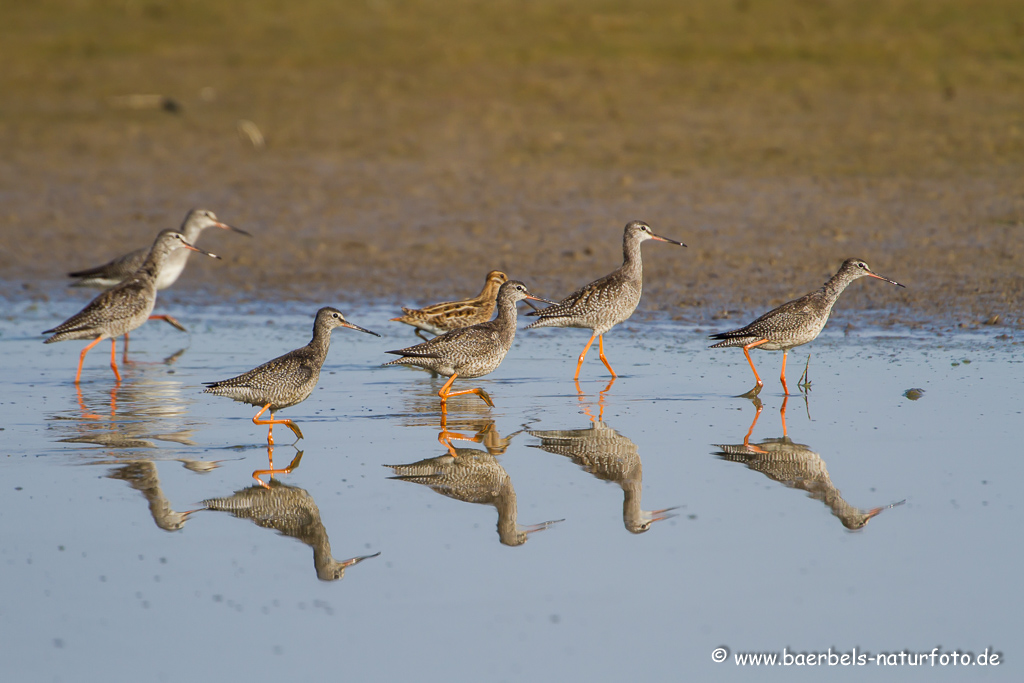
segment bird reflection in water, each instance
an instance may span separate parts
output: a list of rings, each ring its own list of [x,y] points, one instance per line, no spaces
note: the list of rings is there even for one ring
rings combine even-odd
[[[226,497],[212,498],[201,501],[206,510],[227,512],[235,517],[249,520],[261,527],[278,530],[279,534],[297,539],[312,548],[314,565],[318,579],[325,581],[335,581],[343,578],[346,569],[366,559],[377,557],[380,553],[355,557],[341,561],[335,560],[332,555],[329,538],[321,518],[319,510],[312,496],[304,489],[282,483],[271,477],[268,483],[255,484]],[[287,469],[290,471],[298,466],[303,453],[299,452]]]
[[[444,455],[404,465],[385,465],[396,473],[391,479],[425,485],[441,495],[465,502],[494,506],[498,514],[497,529],[500,543],[509,546],[519,546],[527,541],[529,534],[546,529],[563,520],[554,520],[530,526],[517,525],[517,501],[511,478],[495,457],[504,453],[515,434],[502,438],[496,429],[493,421],[487,421],[474,437],[470,437],[460,433],[448,431],[446,417],[442,414],[441,429],[438,439],[449,451]],[[483,443],[487,450],[454,447],[451,440],[462,440]]]
[[[117,384],[108,390],[98,385],[76,384],[75,389],[78,411],[61,411],[51,415],[56,432],[64,437],[57,441],[69,443],[90,443],[110,448],[156,448],[156,441],[172,442],[183,445],[194,445],[188,410],[191,400],[184,398],[181,383],[171,379],[150,377],[144,372],[137,377]]]
[[[111,479],[127,481],[132,488],[141,492],[148,502],[150,512],[154,521],[159,528],[170,532],[177,531],[183,528],[190,515],[198,510],[179,512],[172,509],[170,503],[162,491],[156,465],[152,460],[132,460],[111,470],[106,476]]]
[[[782,438],[769,438],[755,444],[750,444],[750,438],[763,407],[761,401],[755,397],[752,401],[756,409],[755,417],[742,443],[735,445],[716,445],[721,450],[714,454],[726,461],[743,463],[750,469],[757,471],[787,487],[806,491],[808,496],[825,504],[847,529],[854,531],[861,529],[873,518],[885,510],[903,504],[904,500],[882,507],[862,510],[845,501],[840,492],[831,482],[824,460],[807,446],[793,442],[787,435],[785,415],[788,398],[784,398],[780,412],[783,431]]]
[[[598,397],[599,416],[595,418],[585,403],[585,397],[577,381],[577,391],[583,411],[590,419],[590,425],[587,429],[567,430],[531,430],[529,434],[540,439],[542,443],[530,445],[544,451],[568,457],[583,470],[601,480],[617,484],[623,490],[623,524],[630,533],[639,534],[648,531],[654,523],[675,516],[671,512],[675,507],[651,511],[641,510],[642,482],[642,464],[636,444],[607,425],[603,419],[606,395],[614,382],[614,377]]]

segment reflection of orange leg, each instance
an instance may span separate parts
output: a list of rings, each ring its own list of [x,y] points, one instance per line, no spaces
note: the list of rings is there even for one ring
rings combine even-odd
[[[603,334],[598,336],[599,344],[599,356],[602,361],[614,379],[617,375],[611,366],[604,353],[603,344]]]
[[[788,388],[786,381],[785,373],[788,350],[784,349],[783,352],[783,359],[780,378],[783,386],[785,395],[787,396],[789,395]]]
[[[786,419],[785,415],[786,411],[786,407],[788,399],[788,394],[784,399],[780,410],[781,422],[783,430],[783,436],[785,439],[788,435],[787,432]]]
[[[76,385],[80,382],[80,377],[85,357],[89,350],[91,349],[101,341],[102,337],[96,339],[85,347],[82,351],[80,355],[80,359],[76,376],[75,381]]]
[[[116,339],[112,337],[111,340],[111,367],[114,373],[118,383],[122,380],[116,361]]]
[[[750,366],[755,376],[756,382],[756,388],[752,391],[756,394],[763,386],[763,382],[760,377],[749,353],[749,350],[763,344],[767,343],[769,339],[761,339],[761,340],[743,346],[742,348]]]
[[[253,418],[253,423],[257,425],[269,425],[268,434],[268,445],[274,445],[272,433],[274,424],[283,424],[289,428],[299,439],[304,438],[300,429],[289,419],[281,419],[275,420],[271,411],[269,420],[259,420],[260,416],[269,409],[271,404],[267,403]]]
[[[584,348],[579,357],[574,379],[578,379],[582,365],[582,364],[591,345],[597,335],[595,332],[590,338]]]
[[[299,464],[304,452],[298,452],[289,465],[282,469],[275,469],[273,466],[273,448],[268,445],[268,455],[269,469],[261,470],[255,470],[251,475],[262,487],[269,488],[269,484],[262,481],[261,476],[265,474],[272,478],[274,474],[290,474]]]
[[[755,398],[754,403],[756,410],[755,416],[744,438],[743,443],[744,447],[753,452],[762,453],[766,452],[758,446],[751,446],[749,443],[750,438],[760,416],[763,406],[760,400]]]
[[[454,373],[441,389],[438,393],[442,403],[442,410],[446,412],[446,402],[449,397],[470,394],[476,394],[489,406],[493,408],[494,404],[488,393],[481,388],[475,388],[457,391],[450,391],[451,386],[459,373]]]

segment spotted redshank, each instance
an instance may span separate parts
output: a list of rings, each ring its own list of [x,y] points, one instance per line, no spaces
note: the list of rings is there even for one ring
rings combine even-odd
[[[495,370],[501,363],[511,346],[515,336],[517,316],[516,302],[525,299],[553,303],[531,294],[521,281],[509,280],[500,287],[497,297],[498,314],[494,320],[451,331],[420,344],[400,350],[386,351],[401,357],[384,365],[414,365],[450,377],[439,392],[443,412],[447,407],[446,402],[449,397],[472,393],[478,395],[488,406],[493,406],[493,402],[487,392],[480,388],[457,391],[449,391],[456,377],[474,378],[483,376]]]
[[[609,274],[579,289],[554,306],[526,313],[531,316],[539,316],[540,320],[529,325],[527,329],[542,327],[571,327],[591,329],[593,333],[579,356],[574,379],[578,379],[584,359],[596,336],[599,342],[599,356],[613,377],[617,376],[604,354],[603,343],[603,334],[630,317],[640,302],[642,290],[642,277],[641,242],[651,239],[686,247],[683,243],[656,235],[647,224],[641,221],[633,221],[625,226],[623,242],[624,261],[621,267]]]
[[[856,279],[866,276],[882,280],[900,287],[904,285],[874,273],[862,259],[850,258],[843,263],[838,272],[819,289],[804,296],[786,303],[766,313],[746,326],[738,329],[713,335],[709,338],[723,340],[709,348],[741,346],[756,379],[756,386],[743,396],[756,396],[764,386],[749,353],[750,349],[782,350],[784,355],[780,377],[785,394],[789,395],[785,374],[788,350],[814,340],[823,329],[838,298],[845,288]]]
[[[440,335],[455,329],[471,326],[489,320],[494,312],[498,290],[507,280],[506,274],[500,271],[491,271],[486,278],[484,287],[477,297],[459,301],[441,303],[418,309],[402,308],[404,315],[390,319],[416,327],[416,334],[423,338],[421,331],[425,331],[435,335]]]
[[[312,339],[306,346],[296,349],[263,364],[239,376],[222,381],[205,383],[207,387],[204,392],[231,398],[237,401],[261,407],[259,411],[253,418],[253,423],[259,425],[269,425],[267,440],[269,445],[274,443],[272,433],[274,424],[284,424],[299,438],[303,438],[302,430],[289,419],[274,420],[274,413],[288,407],[296,405],[309,397],[317,384],[321,368],[328,354],[332,329],[342,327],[360,331],[380,337],[376,333],[348,322],[340,311],[331,307],[323,307],[316,314]],[[261,415],[270,410],[270,420],[260,420]]]
[[[160,231],[145,260],[133,275],[120,284],[100,294],[81,311],[53,329],[47,330],[44,334],[55,333],[43,343],[49,343],[73,339],[94,339],[81,352],[75,383],[79,382],[86,353],[103,339],[111,339],[111,367],[119,383],[121,378],[116,362],[116,337],[136,329],[147,321],[154,307],[157,292],[156,283],[169,255],[181,248],[198,252],[216,258],[220,257],[195,247],[188,243],[182,234],[171,230]]]
[[[149,249],[143,248],[125,254],[97,267],[69,273],[69,277],[77,279],[71,286],[79,287],[84,286],[107,288],[117,285],[136,272],[145,260]],[[249,236],[248,232],[219,221],[211,210],[193,209],[186,216],[179,230],[188,244],[195,245],[200,235],[206,228],[213,227],[234,231]],[[189,255],[189,251],[179,251],[168,258],[156,282],[156,290],[162,290],[168,288],[177,280],[185,267]]]

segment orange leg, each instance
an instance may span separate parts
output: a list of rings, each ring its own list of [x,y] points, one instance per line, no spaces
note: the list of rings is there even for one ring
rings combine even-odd
[[[269,420],[259,420],[260,416],[269,409],[271,404],[267,403],[253,418],[253,423],[257,425],[269,425],[268,434],[268,445],[274,445],[272,433],[274,424],[283,424],[289,428],[299,439],[304,438],[300,429],[289,419],[281,419],[275,420],[271,411]]]
[[[111,367],[114,373],[118,383],[120,383],[122,379],[116,362],[116,339],[111,337]]]
[[[763,344],[767,343],[769,339],[763,339],[744,346],[742,348],[750,366],[755,376],[756,382],[756,386],[749,393],[756,396],[763,386],[763,382],[760,377],[753,362],[749,353],[749,350]]]
[[[89,350],[91,349],[100,342],[102,338],[97,338],[83,349],[80,355],[80,359],[76,376],[75,381],[77,385],[80,381],[80,377],[85,357]]]
[[[148,320],[162,320],[166,322],[176,328],[184,332],[187,332],[187,329],[179,322],[171,316],[167,315],[150,315]]]
[[[786,408],[788,399],[788,395],[784,399],[780,411],[781,422],[783,430],[783,436],[785,439],[788,435],[787,433],[786,418],[785,416],[786,412]]]
[[[785,395],[787,396],[789,395],[788,388],[786,381],[785,373],[788,350],[783,349],[783,354],[784,352],[780,378],[783,386]]]
[[[488,406],[493,407],[494,403],[487,392],[480,388],[476,388],[451,392],[450,388],[459,373],[454,373],[441,389],[438,394],[441,399],[443,413],[447,411],[446,403],[447,399],[452,396],[464,395],[472,393],[478,395]]]
[[[582,365],[588,351],[594,340],[598,336],[595,332],[588,341],[579,357],[577,366],[576,371],[574,376],[574,380],[578,380],[578,379]]]
[[[744,447],[752,452],[765,453],[764,450],[757,446],[750,446],[749,441],[763,408],[762,402],[758,399],[754,397],[753,401],[756,408],[755,416],[744,438],[743,443]]]
[[[603,344],[603,335],[598,335],[599,345],[599,356],[602,361],[605,365],[614,379],[617,375],[611,366],[606,357],[604,353]]]
[[[272,478],[274,474],[290,474],[299,464],[303,455],[302,451],[298,452],[289,465],[283,469],[275,469],[273,465],[273,447],[268,445],[268,455],[269,469],[261,470],[257,470],[252,473],[252,476],[262,487],[269,488],[269,484],[262,481],[261,476],[265,474]]]

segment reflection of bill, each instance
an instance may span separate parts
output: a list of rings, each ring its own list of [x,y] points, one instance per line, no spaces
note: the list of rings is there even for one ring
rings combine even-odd
[[[238,518],[248,519],[260,527],[274,529],[283,535],[295,538],[312,548],[315,569],[318,579],[325,581],[334,581],[343,578],[346,569],[366,559],[377,557],[380,553],[354,557],[340,562],[332,557],[329,539],[313,497],[304,489],[284,484],[271,477],[269,483],[256,485],[237,491],[230,496],[203,500],[202,504],[206,509],[227,512]]]
[[[750,437],[763,408],[759,399],[753,398],[757,411],[742,444],[732,445],[716,445],[721,450],[714,454],[726,461],[743,463],[750,469],[757,471],[787,487],[806,491],[810,497],[823,502],[848,530],[858,530],[864,527],[869,520],[885,510],[905,502],[901,501],[887,506],[862,510],[848,503],[831,481],[824,460],[807,446],[793,442],[785,433],[785,414],[787,399],[783,401],[781,412],[784,435],[779,438],[770,438],[755,444],[750,444]]]
[[[438,439],[448,450],[448,454],[403,465],[385,465],[396,473],[391,479],[424,485],[444,496],[465,502],[494,506],[498,514],[497,528],[500,542],[505,545],[516,546],[524,544],[530,534],[550,527],[562,519],[529,526],[518,526],[517,521],[517,501],[511,478],[491,452],[504,452],[511,437],[502,439],[490,421],[474,438],[446,430],[446,421],[442,419],[442,426]],[[489,452],[473,448],[456,448],[450,442],[454,439],[487,443]]]
[[[168,531],[177,531],[183,528],[189,516],[197,511],[175,512],[162,491],[156,465],[152,460],[136,460],[111,470],[107,477],[127,481],[133,488],[141,492],[149,503],[149,509],[154,521],[159,528]]]

